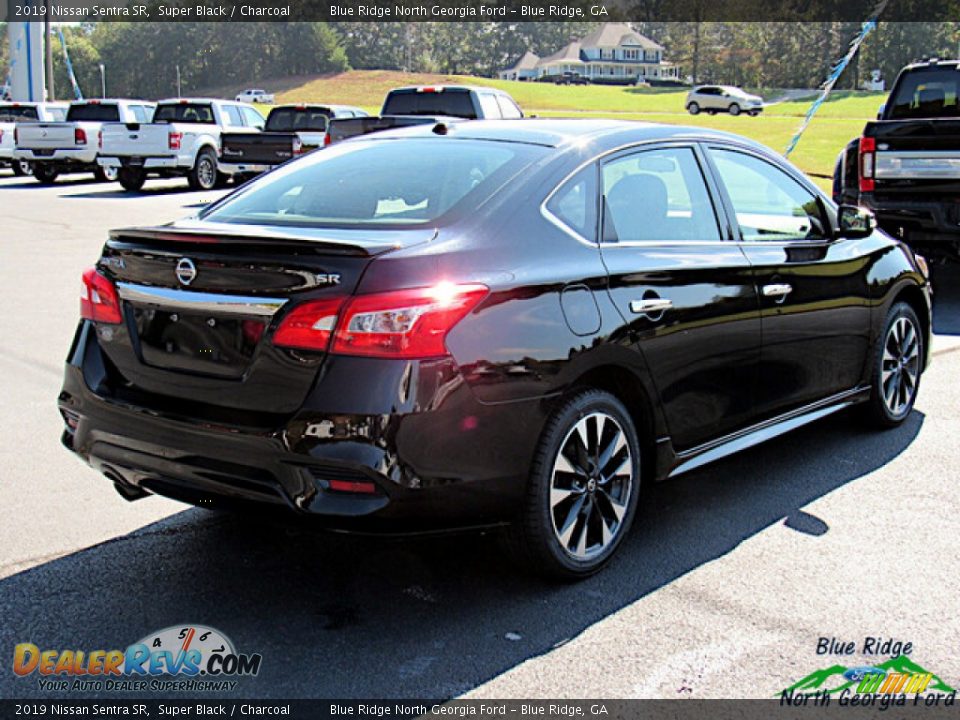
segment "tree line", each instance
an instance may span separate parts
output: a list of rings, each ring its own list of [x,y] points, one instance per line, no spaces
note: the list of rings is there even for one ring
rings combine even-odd
[[[107,92],[113,96],[158,98],[177,94],[177,67],[183,94],[232,85],[257,85],[268,79],[339,72],[352,68],[492,76],[530,49],[542,57],[554,53],[572,39],[584,37],[598,25],[594,22],[462,23],[450,22],[132,23],[109,22],[63,27],[75,74],[86,97],[100,95],[100,64],[105,65]],[[685,22],[638,22],[633,27],[665,46],[665,58],[682,66],[682,76],[696,82],[717,82],[755,87],[817,87],[860,29],[859,23]],[[843,88],[857,87],[876,68],[890,82],[903,64],[926,57],[957,57],[960,23],[880,23],[837,86]],[[59,98],[72,97],[59,40],[54,38],[55,85]],[[0,27],[0,70],[7,67],[6,27]]]

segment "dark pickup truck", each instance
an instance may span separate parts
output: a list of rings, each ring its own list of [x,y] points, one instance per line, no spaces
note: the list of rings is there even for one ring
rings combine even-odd
[[[867,123],[861,137],[852,141],[839,156],[834,173],[833,197],[838,203],[855,204],[871,209],[876,215],[881,228],[929,256],[944,258],[960,258],[960,66],[960,61],[932,60],[907,66],[899,74],[887,101],[878,114],[878,120]]]
[[[328,140],[333,142],[374,132],[414,125],[468,119],[518,119],[524,117],[521,109],[507,92],[491,87],[442,85],[404,87],[391,90],[386,97],[379,116],[354,119],[337,119],[330,122]]]
[[[292,158],[328,144],[327,131],[329,123],[336,118],[365,118],[368,114],[359,108],[335,105],[300,104],[278,106],[270,110],[262,133],[222,133],[219,168],[224,173],[242,178],[263,172]]]

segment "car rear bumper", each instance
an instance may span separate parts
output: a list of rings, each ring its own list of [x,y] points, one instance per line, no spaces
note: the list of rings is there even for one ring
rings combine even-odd
[[[330,368],[297,412],[272,424],[246,425],[210,420],[169,405],[162,410],[140,406],[115,393],[92,323],[82,322],[65,369],[64,385],[58,403],[67,425],[62,437],[63,444],[115,483],[124,495],[155,493],[199,505],[218,503],[255,504],[318,520],[326,527],[348,531],[407,533],[495,525],[510,520],[519,507],[545,410],[540,400],[489,406],[478,402],[450,360],[419,361],[420,367],[403,369],[395,364],[413,365],[405,361],[366,361],[352,383],[345,381],[351,370]],[[358,413],[326,412],[324,406],[337,405],[351,396]],[[398,402],[405,392],[411,395],[407,403]],[[344,492],[342,483],[359,484]]]
[[[950,202],[897,200],[893,201],[871,195],[863,195],[860,202],[875,213],[879,226],[893,236],[908,242],[933,242],[956,243],[960,238],[960,206]]]

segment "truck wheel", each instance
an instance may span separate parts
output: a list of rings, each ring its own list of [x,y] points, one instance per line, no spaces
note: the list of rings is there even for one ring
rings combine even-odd
[[[690,102],[687,108],[688,112],[692,115],[696,115],[700,113],[700,108],[699,104],[695,102]]]
[[[54,183],[60,172],[55,167],[44,164],[36,164],[33,169],[33,173],[36,180],[45,185]]]
[[[612,556],[626,535],[635,514],[640,488],[640,443],[631,417],[621,402],[610,394],[597,390],[586,390],[571,397],[559,407],[547,422],[536,453],[520,518],[510,527],[508,538],[516,552],[534,571],[557,579],[574,580],[586,577],[600,569]]]
[[[216,156],[211,149],[205,148],[199,153],[194,166],[188,174],[188,183],[192,190],[211,190],[215,188],[217,180],[217,163]]]
[[[94,171],[94,176],[97,182],[115,182],[118,177],[118,170],[114,167],[110,167],[106,168],[98,166]]]
[[[30,162],[26,160],[14,160],[11,166],[14,176],[21,177],[32,174],[32,170]]]
[[[146,177],[144,170],[133,168],[121,168],[117,174],[117,178],[121,185],[124,189],[131,192],[138,191],[143,187]]]
[[[215,187],[219,189],[225,188],[229,183],[232,177],[232,176],[218,171],[216,176]]]
[[[742,112],[740,107],[737,103],[733,103],[729,106],[728,111],[731,116],[737,116]]]

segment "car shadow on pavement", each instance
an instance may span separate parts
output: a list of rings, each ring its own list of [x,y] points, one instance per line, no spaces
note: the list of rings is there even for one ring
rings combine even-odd
[[[166,195],[201,192],[191,189],[185,182],[183,185],[163,186],[152,188],[148,186],[138,191],[130,191],[124,190],[117,185],[106,187],[102,190],[72,194],[64,197],[72,199],[120,199],[129,200]]]
[[[648,489],[632,532],[609,567],[581,584],[546,583],[516,568],[492,536],[470,535],[410,539],[362,538],[318,532],[192,508],[100,545],[38,565],[0,581],[0,647],[9,652],[15,643],[32,642],[43,648],[122,649],[157,629],[187,623],[210,625],[226,634],[240,652],[263,654],[260,676],[243,680],[231,694],[238,697],[443,698],[461,694],[527,660],[550,651],[606,617],[702,565],[720,557],[771,525],[783,523],[805,544],[829,531],[828,523],[800,510],[816,499],[860,478],[858,492],[871,493],[870,479],[860,479],[894,459],[908,447],[920,431],[925,417],[916,411],[902,427],[881,433],[863,429],[846,412],[690,474]],[[0,672],[0,696],[37,696],[36,678],[19,678]]]
[[[935,334],[942,335],[960,335],[960,263],[952,262],[948,264],[936,265],[931,268],[931,284],[934,290],[933,301],[933,329]]]

